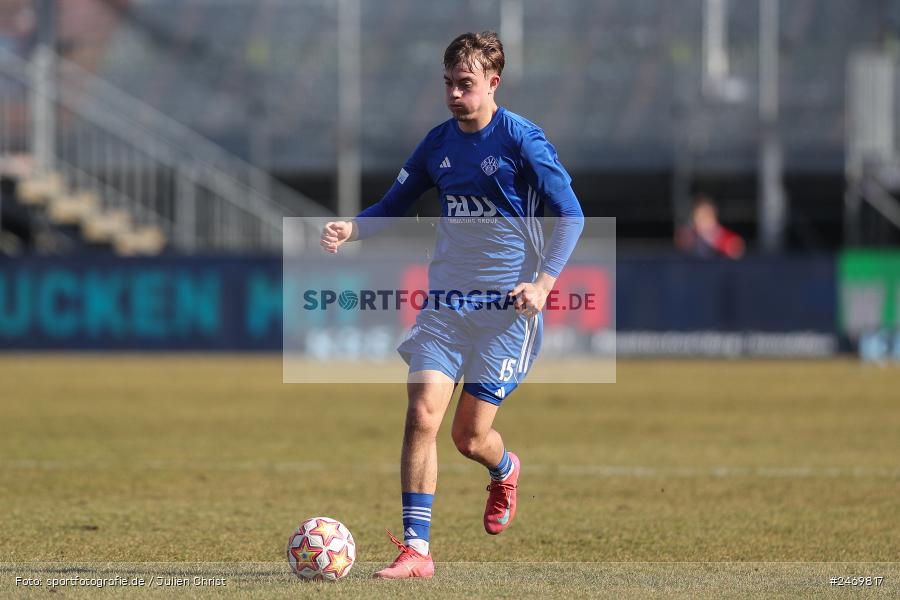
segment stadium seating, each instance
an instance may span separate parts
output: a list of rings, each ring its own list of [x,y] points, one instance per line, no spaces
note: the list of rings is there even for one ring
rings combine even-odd
[[[500,103],[542,124],[567,166],[583,182],[600,173],[625,176],[605,188],[625,189],[629,173],[672,174],[675,155],[684,157],[695,173],[754,177],[759,153],[759,3],[728,2],[728,70],[743,92],[730,102],[703,91],[701,67],[704,0],[612,0],[608,2],[523,0],[523,79],[508,78],[500,95]],[[164,0],[128,2],[86,0],[61,11],[60,31],[69,56],[118,87],[252,163],[293,179],[331,177],[336,156],[337,99],[341,93],[337,3],[321,0],[268,1]],[[427,129],[446,118],[439,73],[441,54],[450,37],[459,31],[501,27],[501,3],[398,0],[366,0],[360,3],[363,119],[360,134],[364,176],[372,182],[397,168]],[[846,64],[854,49],[881,41],[900,25],[900,4],[868,0],[807,0],[780,3],[780,133],[787,176],[813,172],[840,179],[844,173]],[[644,200],[633,225],[661,224],[652,235],[668,241],[673,217],[670,189],[659,188]],[[828,236],[840,235],[841,193],[835,190],[824,203],[817,190],[792,195],[792,206],[800,212],[827,216]],[[635,192],[588,200],[603,214],[623,216],[634,213]],[[749,215],[756,188],[742,184],[735,197]],[[322,184],[320,198],[327,203],[331,184]],[[752,231],[755,217],[747,217],[742,225]]]
[[[603,3],[524,0],[524,80],[503,90],[502,102],[541,121],[573,168],[606,163],[650,167],[668,162],[679,134],[676,114],[690,113],[698,130],[698,157],[714,160],[725,152],[740,161],[754,161],[757,121],[758,6],[754,3],[730,3],[729,33],[731,74],[745,82],[746,101],[735,106],[709,101],[700,94],[697,66],[701,57],[702,1],[669,3],[658,0],[619,0]],[[337,71],[337,10],[333,4],[316,0],[270,3],[160,0],[129,5],[111,36],[100,73],[127,91],[248,157],[252,144],[247,134],[265,118],[275,131],[275,161],[306,172],[327,168],[334,153],[334,100],[340,89]],[[393,168],[427,127],[445,117],[437,68],[451,32],[501,25],[499,3],[418,3],[408,0],[362,2],[362,84],[365,120],[362,132],[364,163],[368,169]],[[845,61],[850,49],[876,36],[883,18],[900,23],[896,6],[882,9],[873,1],[850,4],[836,0],[781,3],[782,135],[792,161],[792,149],[818,149],[806,159],[833,166],[842,159]]]

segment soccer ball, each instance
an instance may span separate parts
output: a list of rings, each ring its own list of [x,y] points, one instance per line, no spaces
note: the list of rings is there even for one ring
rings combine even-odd
[[[292,570],[297,577],[304,580],[326,580],[335,581],[344,577],[350,572],[356,556],[356,549],[353,537],[347,527],[337,520],[326,517],[312,517],[301,523],[288,540],[287,557]]]

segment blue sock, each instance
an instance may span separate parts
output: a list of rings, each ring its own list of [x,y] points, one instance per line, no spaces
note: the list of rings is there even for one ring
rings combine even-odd
[[[406,492],[402,492],[404,543],[423,555],[427,555],[429,551],[431,514],[433,499],[433,494]]]
[[[513,467],[513,464],[506,449],[504,449],[503,457],[498,465],[493,469],[488,469],[492,480],[498,481],[502,481],[506,479],[512,471]]]

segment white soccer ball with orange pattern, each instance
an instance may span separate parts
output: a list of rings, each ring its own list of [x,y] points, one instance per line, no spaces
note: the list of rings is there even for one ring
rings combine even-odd
[[[287,550],[287,557],[292,570],[297,577],[304,580],[328,580],[335,581],[344,577],[350,572],[356,556],[356,549],[354,539],[348,528],[337,520],[326,517],[314,517],[304,521],[289,538]]]

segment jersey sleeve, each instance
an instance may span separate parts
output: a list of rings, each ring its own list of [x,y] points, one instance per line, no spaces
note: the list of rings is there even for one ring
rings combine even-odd
[[[564,188],[547,196],[547,204],[559,217],[555,225],[544,260],[542,270],[554,277],[558,277],[572,253],[584,227],[584,216],[580,205],[570,185],[566,185]]]
[[[544,199],[553,194],[562,190],[571,184],[572,179],[560,162],[555,148],[546,138],[542,130],[536,127],[526,131],[521,143],[521,154],[523,173],[526,182]]]
[[[551,237],[543,262],[542,270],[555,278],[559,276],[569,258],[584,228],[584,214],[571,186],[572,179],[559,160],[558,153],[539,128],[532,128],[525,133],[521,147],[523,173],[526,181],[551,210],[559,216]]]
[[[428,172],[425,160],[425,140],[423,140],[406,162],[386,194],[376,203],[362,211],[354,220],[356,224],[358,239],[363,239],[376,234],[390,225],[395,218],[403,217],[418,198],[434,184]]]

